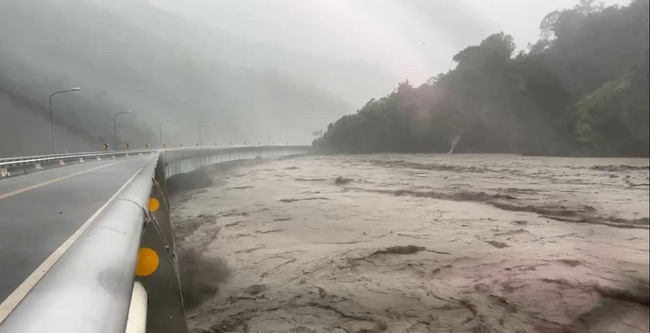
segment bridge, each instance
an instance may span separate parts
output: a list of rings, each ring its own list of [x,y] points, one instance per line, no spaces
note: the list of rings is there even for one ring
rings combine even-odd
[[[261,146],[218,148],[211,147],[62,154],[0,159],[0,298],[0,333],[33,332],[186,332],[183,303],[169,212],[166,183],[171,177],[194,172],[206,166],[230,161],[259,158],[266,159],[308,153],[309,146]]]

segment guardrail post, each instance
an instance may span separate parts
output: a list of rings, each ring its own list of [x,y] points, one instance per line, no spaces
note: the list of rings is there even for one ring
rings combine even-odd
[[[159,160],[157,166],[154,177],[154,183],[148,203],[148,212],[141,238],[138,259],[138,266],[136,270],[136,280],[142,283],[149,295],[149,304],[147,316],[147,332],[177,332],[182,333],[187,332],[177,261],[174,249],[173,234],[169,219],[169,209],[162,161]]]
[[[162,171],[158,170],[164,170],[162,166],[162,162],[158,161],[154,179],[153,178],[154,185],[152,188],[151,195],[149,201],[149,208],[154,218],[158,221],[164,236],[173,254],[175,244],[173,236],[173,231],[171,227],[170,216],[170,206],[168,201],[166,185],[166,181]]]
[[[141,238],[138,260],[138,267],[136,271],[136,280],[142,283],[149,295],[149,304],[147,316],[147,332],[174,332],[183,333],[187,332],[179,275],[177,269],[176,259],[170,246],[165,241],[165,237],[158,221],[150,215],[145,224]]]

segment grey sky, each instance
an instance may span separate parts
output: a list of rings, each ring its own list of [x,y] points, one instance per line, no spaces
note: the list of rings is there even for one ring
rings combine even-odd
[[[406,78],[416,84],[423,82],[430,76],[446,71],[452,67],[451,57],[465,47],[475,44],[490,34],[502,31],[512,35],[520,49],[525,49],[527,44],[539,38],[539,22],[550,11],[574,7],[579,0],[462,0],[444,1],[422,0],[308,0],[249,0],[227,1],[201,0],[150,0],[154,5],[197,22],[208,25],[219,31],[241,39],[268,44],[331,60],[366,63],[387,73],[393,84]],[[628,4],[628,0],[607,0],[605,4]]]
[[[512,35],[521,50],[539,37],[539,23],[546,14],[554,10],[574,7],[580,0],[226,0],[1,0],[0,8],[0,114],[5,121],[1,131],[7,137],[23,142],[25,147],[15,148],[8,140],[0,141],[0,154],[31,154],[50,151],[49,135],[35,136],[28,133],[49,133],[47,96],[58,87],[83,86],[83,91],[56,99],[57,121],[60,128],[61,146],[69,150],[95,149],[112,137],[112,114],[118,110],[132,109],[138,111],[124,119],[123,132],[135,146],[158,141],[158,120],[175,119],[165,128],[169,145],[196,144],[198,124],[211,125],[205,140],[222,143],[234,142],[234,128],[238,128],[238,141],[254,142],[310,143],[314,131],[324,130],[343,115],[353,113],[371,99],[385,96],[406,78],[416,85],[453,67],[452,55],[494,33],[502,31]],[[626,3],[630,0],[607,0],[606,4]],[[33,131],[20,131],[21,126],[29,126]]]

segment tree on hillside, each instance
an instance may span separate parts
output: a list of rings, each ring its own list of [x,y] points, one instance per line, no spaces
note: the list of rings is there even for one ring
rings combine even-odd
[[[583,0],[576,8],[550,13],[541,22],[541,40],[529,46],[529,51],[513,56],[515,46],[510,36],[503,33],[490,35],[478,45],[466,47],[453,57],[457,67],[447,73],[435,76],[422,86],[415,88],[404,82],[388,96],[368,102],[356,115],[345,116],[330,126],[326,134],[314,143],[319,147],[334,152],[359,153],[388,151],[409,152],[448,152],[452,142],[458,141],[456,152],[504,152],[543,155],[648,155],[648,0],[636,0],[626,7],[604,7],[591,0]]]

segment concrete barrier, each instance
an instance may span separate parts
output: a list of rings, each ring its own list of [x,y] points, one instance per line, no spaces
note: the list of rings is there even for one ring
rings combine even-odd
[[[5,178],[33,172],[54,167],[60,167],[77,163],[83,163],[90,159],[100,160],[104,158],[128,157],[129,153],[148,154],[155,154],[159,150],[137,150],[135,151],[111,151],[75,153],[20,157],[4,158],[0,159],[0,178]]]
[[[173,233],[171,227],[166,181],[170,177],[192,172],[208,165],[244,159],[269,158],[308,153],[310,147],[298,146],[273,147],[191,148],[141,152],[153,154],[151,161],[124,184],[122,189],[101,208],[97,217],[80,235],[72,245],[13,310],[0,326],[0,333],[73,332],[125,333],[127,322],[133,299],[148,299],[146,310],[146,332],[187,332]],[[134,283],[141,285],[146,292],[146,296],[133,294]],[[67,157],[58,156],[54,158],[45,157],[37,163],[47,160],[66,161]],[[69,157],[78,160],[96,155],[78,156]],[[116,154],[100,155],[115,158]]]

